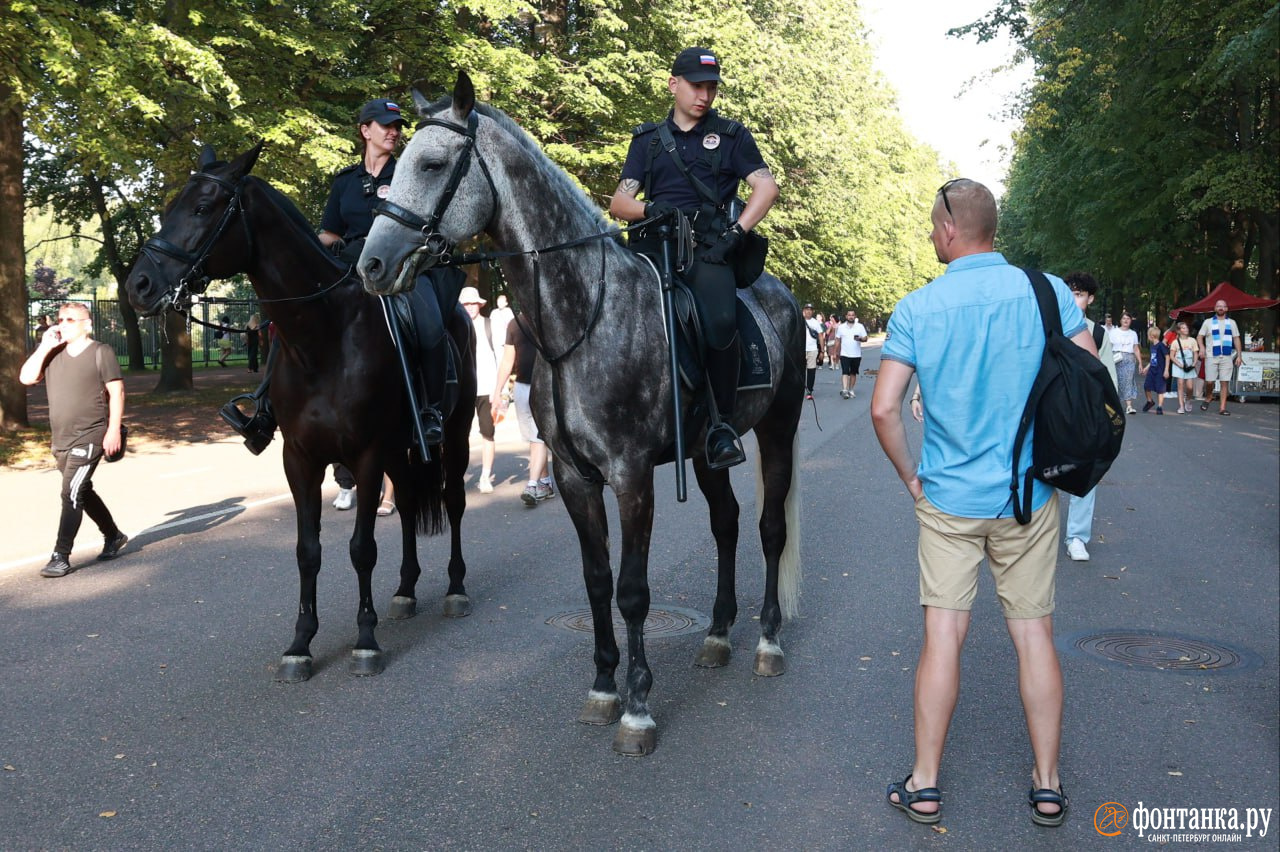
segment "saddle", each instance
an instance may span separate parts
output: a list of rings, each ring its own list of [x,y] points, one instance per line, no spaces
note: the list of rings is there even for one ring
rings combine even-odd
[[[429,288],[420,286],[411,291],[383,298],[389,309],[389,314],[398,323],[399,335],[392,335],[405,345],[405,359],[415,380],[415,397],[425,406],[426,394],[421,377],[426,370],[431,369],[430,354],[422,339],[427,320],[422,317],[426,309],[425,299],[436,299],[434,292]],[[441,420],[446,420],[455,407],[458,399],[458,367],[461,355],[453,338],[448,332],[450,321],[456,318],[445,315],[442,319],[444,323],[444,339],[446,343],[446,374],[445,397],[441,405]],[[464,308],[455,304],[454,314],[469,322]]]
[[[693,294],[678,277],[671,290],[676,324],[676,342],[680,378],[683,385],[690,390],[698,390],[706,379],[702,355],[704,347],[700,323]],[[756,319],[739,295],[736,299],[735,310],[739,344],[740,366],[737,387],[739,391],[771,388],[773,378],[762,331]]]

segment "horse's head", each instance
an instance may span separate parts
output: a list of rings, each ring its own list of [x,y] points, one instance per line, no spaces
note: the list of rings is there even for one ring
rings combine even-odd
[[[131,304],[143,315],[152,315],[171,305],[181,306],[191,295],[202,293],[211,279],[227,277],[245,269],[252,251],[251,235],[243,213],[241,196],[245,177],[253,167],[263,147],[262,141],[229,163],[218,163],[212,147],[206,145],[202,152],[198,169],[165,210],[160,230],[144,244],[126,283]]]
[[[497,210],[497,194],[487,166],[476,145],[476,132],[481,118],[475,110],[475,89],[466,72],[459,72],[451,101],[432,105],[415,89],[413,98],[422,118],[396,167],[389,196],[377,209],[378,214],[356,267],[368,292],[386,295],[411,289],[419,269],[447,260],[457,244],[485,230]]]

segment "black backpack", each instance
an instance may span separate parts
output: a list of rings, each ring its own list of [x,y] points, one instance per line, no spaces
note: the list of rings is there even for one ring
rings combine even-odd
[[[1012,500],[1016,520],[1025,526],[1031,517],[1032,477],[1076,496],[1083,496],[1098,484],[1120,452],[1126,423],[1116,388],[1102,362],[1063,335],[1057,303],[1050,281],[1040,271],[1026,271],[1036,296],[1046,340],[1042,361],[1017,430],[1013,449]],[[1027,470],[1019,493],[1019,455],[1024,440],[1033,420],[1035,424],[1032,466]]]

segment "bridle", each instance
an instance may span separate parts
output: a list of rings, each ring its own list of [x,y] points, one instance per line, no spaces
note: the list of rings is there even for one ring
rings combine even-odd
[[[256,249],[248,212],[243,203],[242,195],[246,180],[245,176],[234,182],[218,176],[203,172],[195,172],[190,179],[212,182],[228,191],[232,195],[228,205],[217,225],[195,252],[189,252],[174,244],[157,236],[148,239],[141,248],[141,253],[158,263],[157,254],[167,256],[188,264],[188,269],[169,290],[169,308],[180,313],[186,313],[194,295],[202,294],[208,287],[211,277],[204,268],[209,255],[231,225],[232,218],[239,214],[243,228],[251,263]],[[332,283],[326,286],[317,283],[317,291],[306,295],[275,298],[257,298],[258,304],[303,301],[320,298],[350,278],[348,269]],[[196,320],[193,316],[192,321],[212,327],[219,327]]]
[[[463,178],[468,174],[473,157],[479,164],[492,194],[496,217],[499,199],[492,177],[482,155],[476,147],[477,113],[473,109],[468,116],[465,128],[453,123],[434,118],[423,118],[415,127],[415,131],[427,126],[443,127],[463,136],[463,150],[455,164],[433,212],[425,220],[412,211],[388,200],[381,201],[374,210],[375,215],[385,215],[403,226],[419,231],[423,238],[423,247],[417,251],[435,259],[437,265],[445,265],[450,262],[456,245],[439,231],[440,222],[452,201]]]
[[[170,290],[171,307],[177,310],[184,309],[193,294],[203,293],[211,280],[204,267],[210,253],[230,226],[233,217],[244,212],[242,200],[243,179],[233,182],[221,177],[203,172],[195,172],[191,179],[212,182],[225,189],[231,194],[231,199],[218,224],[193,254],[174,244],[157,236],[148,239],[141,248],[142,254],[157,262],[156,254],[164,255],[188,264],[187,270]],[[255,250],[247,215],[241,217],[251,258]]]

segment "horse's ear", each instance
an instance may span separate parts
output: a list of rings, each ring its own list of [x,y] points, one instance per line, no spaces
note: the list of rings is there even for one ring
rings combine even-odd
[[[231,172],[238,177],[242,177],[246,175],[251,171],[257,160],[265,144],[265,139],[260,139],[257,144],[236,158],[231,164]]]
[[[202,147],[198,163],[198,171],[204,171],[216,161],[216,154],[214,149],[211,145],[206,143]]]
[[[465,71],[460,70],[455,85],[452,97],[452,103],[454,114],[464,125],[468,117],[475,107],[475,91],[473,83]]]
[[[412,97],[417,111],[420,116],[426,117],[428,113],[431,103],[416,86],[412,90]]]

